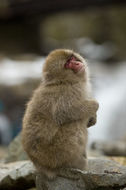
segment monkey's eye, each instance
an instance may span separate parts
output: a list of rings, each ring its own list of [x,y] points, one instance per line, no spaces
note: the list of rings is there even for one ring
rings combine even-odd
[[[66,69],[67,68],[69,64],[73,59],[74,61],[73,57],[74,58],[73,54],[67,61],[65,64]]]
[[[66,61],[68,62],[73,61],[77,61],[77,57],[76,59],[73,55]]]
[[[81,63],[81,60],[80,60],[76,57],[73,55],[70,57],[70,61],[80,61]]]
[[[77,61],[77,60],[73,55],[71,58],[71,61]]]

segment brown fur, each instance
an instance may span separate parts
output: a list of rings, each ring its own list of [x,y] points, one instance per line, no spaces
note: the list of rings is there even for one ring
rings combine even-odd
[[[27,106],[23,121],[22,140],[25,151],[26,151],[36,167],[38,171],[43,173],[49,177],[55,176],[59,168],[66,167],[77,168],[82,170],[86,168],[86,154],[87,132],[87,126],[92,126],[95,122],[96,112],[98,108],[98,103],[94,100],[90,99],[90,89],[87,66],[83,58],[78,54],[70,50],[55,50],[49,54],[45,62],[43,70],[42,81],[40,85],[33,95]],[[85,64],[85,72],[81,72],[75,73],[72,70],[64,68],[64,65],[67,60],[72,54]],[[92,118],[94,119],[92,123]]]

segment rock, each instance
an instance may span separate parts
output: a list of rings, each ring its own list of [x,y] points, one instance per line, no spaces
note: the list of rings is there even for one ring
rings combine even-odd
[[[75,169],[64,169],[60,170],[56,179],[52,180],[48,180],[41,175],[42,174],[37,174],[36,181],[37,190],[115,190],[113,189],[120,190],[125,190],[126,186],[126,167],[122,166],[115,162],[111,160],[103,158],[90,158],[89,161],[89,167],[88,171],[83,171]],[[0,190],[22,190],[35,187],[35,170],[33,164],[29,161],[17,161],[19,162],[15,162],[7,164],[0,164]]]
[[[96,142],[92,143],[91,148],[94,149],[101,151],[104,155],[113,156],[126,156],[126,143],[122,141],[116,141],[108,142],[104,141],[106,142]]]
[[[19,162],[15,162],[8,164],[0,164],[0,190],[9,190],[13,189],[23,190],[27,188],[34,187],[35,185],[34,180],[35,182],[35,170],[32,163],[29,161],[17,161]]]
[[[55,180],[50,181],[46,179],[40,174],[38,174],[36,178],[36,182],[37,190],[82,190],[80,189],[87,190],[97,190],[95,189],[104,190],[109,190],[125,188],[126,186],[126,167],[124,167],[110,160],[104,159],[96,159],[92,158],[94,159],[89,159],[89,169],[88,171],[84,171],[72,169],[62,169],[59,174]]]
[[[126,166],[126,157],[108,157],[109,159],[115,161],[124,166]]]
[[[118,169],[120,172],[120,170],[124,172],[125,174],[126,170],[126,167],[124,167],[118,163],[109,159],[110,158],[105,158],[106,157],[102,158],[90,158],[88,161],[88,170],[89,172],[98,173],[106,173],[106,170],[108,174],[110,172],[115,173],[116,173]]]
[[[28,160],[28,156],[27,155],[23,149],[23,147],[21,143],[21,134],[19,134],[11,143],[9,146],[8,150],[8,154],[5,159],[5,163],[7,163],[23,160]]]

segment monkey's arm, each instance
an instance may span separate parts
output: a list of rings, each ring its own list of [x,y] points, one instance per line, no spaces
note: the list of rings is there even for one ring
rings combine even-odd
[[[92,118],[98,109],[99,105],[98,104],[95,100],[85,100],[85,101],[81,103],[82,102],[76,102],[72,104],[67,103],[69,102],[64,102],[64,105],[63,103],[61,107],[61,104],[57,102],[57,103],[53,108],[53,118],[55,122],[59,125],[61,125],[72,122],[79,120],[84,119]]]

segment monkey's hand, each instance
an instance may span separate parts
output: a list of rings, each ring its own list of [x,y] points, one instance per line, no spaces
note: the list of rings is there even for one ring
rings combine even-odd
[[[88,128],[96,124],[97,120],[97,117],[95,113],[95,116],[90,118],[87,125]]]
[[[93,100],[92,101],[91,99],[92,105],[94,108],[95,109],[92,108],[93,113],[94,111],[93,115],[91,115],[88,121],[87,127],[90,127],[96,124],[97,120],[97,114],[96,113],[99,107],[99,105],[97,101]]]

